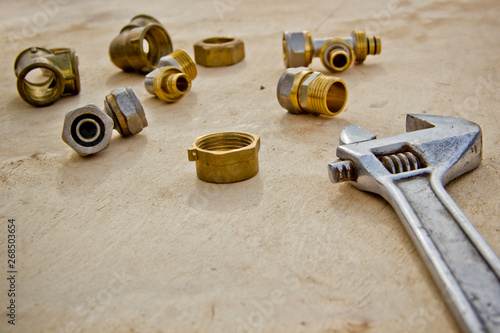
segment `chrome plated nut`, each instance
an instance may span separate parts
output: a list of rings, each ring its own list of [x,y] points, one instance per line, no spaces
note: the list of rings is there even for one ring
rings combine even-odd
[[[208,67],[217,67],[233,65],[244,59],[245,55],[244,48],[244,44],[241,39],[232,37],[213,37],[199,41],[194,45],[195,61],[199,64]]]
[[[311,69],[304,67],[294,67],[288,69],[283,73],[278,85],[277,93],[277,97],[280,105],[291,113],[295,114],[299,114],[301,109],[297,102],[297,98],[295,97],[298,93],[298,87],[300,84],[302,78],[307,74],[314,73]],[[293,83],[297,80],[296,84]]]
[[[94,154],[104,149],[109,143],[112,137],[113,121],[103,110],[94,105],[90,104],[70,111],[66,114],[63,126],[62,140],[66,143],[78,153],[83,156]]]
[[[114,128],[123,136],[127,136],[136,134],[142,131],[144,127],[148,127],[148,124],[143,107],[141,103],[130,86],[126,88],[119,88],[114,90],[108,95],[105,98],[104,104],[107,115],[111,117],[114,123]]]
[[[287,68],[305,66],[309,65],[311,63],[313,56],[313,46],[311,36],[307,31],[292,32],[286,31],[283,35],[283,47],[284,63]]]

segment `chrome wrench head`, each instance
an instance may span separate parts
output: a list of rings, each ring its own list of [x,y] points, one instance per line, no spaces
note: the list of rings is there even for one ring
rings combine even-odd
[[[482,137],[481,128],[472,122],[461,119],[448,117],[422,114],[408,114],[406,120],[406,129],[408,133],[377,139],[372,138],[367,131],[362,142],[359,138],[359,130],[352,136],[353,129],[348,126],[341,134],[342,142],[349,141],[354,143],[342,145],[337,148],[337,156],[342,160],[328,164],[331,182],[350,180],[354,186],[362,190],[378,193],[388,200],[384,185],[385,180],[393,181],[423,173],[431,173],[439,177],[444,185],[453,179],[479,166],[482,158]],[[352,173],[343,176],[346,170]]]

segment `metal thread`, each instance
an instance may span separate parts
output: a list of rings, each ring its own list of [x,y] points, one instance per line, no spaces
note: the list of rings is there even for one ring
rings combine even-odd
[[[379,157],[379,159],[381,162],[391,174],[396,174],[404,172],[409,171],[420,169],[423,165],[419,160],[413,153],[409,152],[404,152],[406,153],[401,153]]]
[[[319,75],[307,86],[307,99],[308,111],[331,116],[340,112],[344,107],[347,97],[347,92],[344,84],[337,78],[323,75]],[[336,87],[331,87],[336,84]]]
[[[225,151],[243,148],[248,146],[254,142],[254,138],[252,136],[242,133],[234,132],[232,133],[224,133],[208,135],[200,139],[196,144],[200,149],[208,150],[213,151]]]
[[[196,65],[193,61],[189,56],[189,55],[182,50],[177,50],[173,52],[172,52],[169,56],[173,59],[181,66],[181,70],[188,75],[191,80],[195,79],[197,75],[197,69]]]

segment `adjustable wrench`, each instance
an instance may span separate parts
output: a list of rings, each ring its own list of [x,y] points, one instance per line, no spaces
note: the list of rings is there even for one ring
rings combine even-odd
[[[330,180],[335,183],[347,181],[359,189],[379,194],[390,203],[397,213],[424,261],[461,329],[465,332],[500,332],[500,260],[445,190],[443,186],[453,179],[479,166],[482,158],[482,137],[481,128],[473,122],[455,118],[422,114],[408,114],[406,120],[406,129],[409,133],[378,139],[373,134],[354,125],[349,126],[341,133],[341,145],[336,149],[339,160],[328,165]]]

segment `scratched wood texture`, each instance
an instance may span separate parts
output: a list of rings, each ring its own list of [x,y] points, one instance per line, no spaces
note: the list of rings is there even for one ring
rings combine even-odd
[[[310,1],[107,1],[45,0],[37,1],[2,1],[0,13],[1,52],[0,211],[0,308],[6,313],[7,218],[16,218],[18,226],[17,320],[13,328],[2,313],[0,332],[454,332],[458,330],[393,209],[382,198],[359,191],[347,184],[333,185],[328,180],[326,166],[334,157],[341,128],[354,123],[383,137],[404,132],[405,113],[426,113],[466,118],[482,126],[484,138],[484,158],[480,167],[447,185],[447,190],[496,252],[500,254],[500,148],[500,87],[500,4],[497,0],[465,1]],[[307,29],[316,37],[348,35],[352,29],[366,29],[382,36],[383,53],[341,74],[350,95],[344,112],[334,118],[289,115],[276,101],[276,85],[283,68],[280,36],[285,29]],[[201,38],[230,34],[245,40],[246,60],[228,68],[201,68],[189,94],[178,103],[167,105],[149,95],[143,87],[143,75],[123,73],[108,60],[108,44],[129,20],[138,13],[152,14],[167,27],[175,46],[193,55],[192,45]],[[125,139],[114,133],[109,148],[93,157],[82,158],[60,140],[64,115],[70,109],[92,103],[101,106],[110,89],[130,85],[143,103],[150,126],[138,135]],[[75,48],[79,55],[82,91],[78,96],[63,98],[51,107],[33,108],[18,97],[12,63],[19,52],[30,46]],[[188,162],[186,150],[199,135],[226,130],[246,131],[261,135],[260,172],[255,178],[226,186],[204,183],[196,178],[194,164]],[[311,67],[326,73],[317,58]]]

